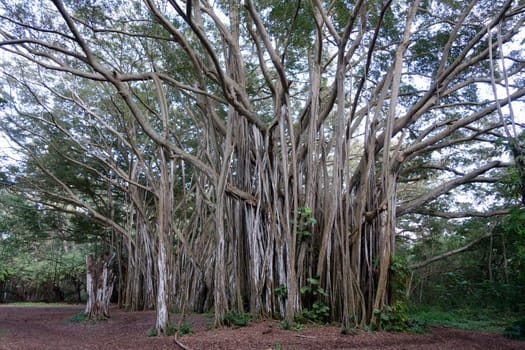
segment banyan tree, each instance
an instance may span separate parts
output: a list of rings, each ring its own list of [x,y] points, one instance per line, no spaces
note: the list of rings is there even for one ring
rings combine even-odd
[[[35,167],[55,184],[42,203],[65,203],[87,217],[110,228],[119,243],[110,246],[116,250],[122,303],[134,308],[157,308],[157,331],[165,332],[171,307],[198,311],[214,309],[218,325],[229,309],[292,320],[305,312],[350,326],[374,323],[374,314],[393,302],[391,262],[395,253],[396,221],[401,215],[421,213],[436,198],[468,184],[492,184],[491,178],[505,165],[490,148],[499,137],[516,136],[512,103],[523,98],[523,55],[511,48],[523,26],[524,6],[521,2],[476,0],[465,2],[437,0],[391,1],[257,1],[155,0],[133,1],[103,0],[69,1],[55,0],[36,3],[23,1],[3,2],[1,12],[2,83],[6,101],[6,133],[11,133]],[[96,196],[59,175],[38,159],[51,150],[100,186]],[[68,141],[68,147],[51,147],[57,139]],[[459,153],[465,161],[461,164],[452,162]],[[30,129],[36,137],[19,137]],[[50,147],[30,147],[38,141]]]

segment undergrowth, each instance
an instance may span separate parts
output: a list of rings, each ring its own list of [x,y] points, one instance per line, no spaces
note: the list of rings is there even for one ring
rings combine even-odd
[[[525,317],[523,317],[511,323],[510,325],[506,326],[503,332],[503,335],[509,338],[514,339],[521,340],[525,340]]]
[[[223,321],[226,326],[232,326],[243,327],[247,325],[248,321],[250,321],[252,317],[249,313],[239,312],[241,311],[235,310],[228,310],[223,317]]]
[[[68,319],[69,323],[70,322],[78,323],[86,321],[88,318],[87,319],[87,314],[84,312],[80,312],[69,318]]]
[[[193,334],[193,330],[192,326],[193,326],[191,322],[183,322],[179,329],[174,322],[175,321],[171,321],[168,325],[165,331],[165,335],[170,336],[176,335],[181,336],[188,334]],[[147,336],[152,337],[156,336],[158,335],[157,331],[153,325],[152,327],[148,329],[147,334]]]
[[[515,320],[514,315],[502,313],[496,310],[484,309],[462,309],[448,310],[435,307],[419,307],[411,310],[410,314],[413,319],[430,325],[435,325],[446,326],[461,329],[503,332],[506,327]]]

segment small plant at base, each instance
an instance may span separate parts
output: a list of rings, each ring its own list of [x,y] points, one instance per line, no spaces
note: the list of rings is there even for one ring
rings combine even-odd
[[[388,331],[404,331],[409,330],[408,308],[405,302],[399,300],[394,303],[394,306],[385,305],[382,310],[376,309],[374,311],[375,320],[374,327]]]
[[[170,336],[176,335],[177,329],[175,324],[172,320],[167,326],[165,330],[165,335]],[[147,334],[148,337],[154,337],[159,335],[154,325],[148,329]],[[190,330],[191,328],[191,323],[190,325]]]
[[[147,336],[150,337],[154,337],[158,335],[156,330],[155,327],[151,327],[148,329]]]
[[[180,337],[181,336],[188,334],[193,334],[192,323],[190,322],[184,322],[180,327],[180,328],[177,333]]]
[[[251,315],[247,313],[240,312],[237,310],[231,310],[227,311],[223,318],[223,321],[226,326],[237,326],[241,327],[246,326],[249,320],[251,320]]]
[[[170,322],[166,328],[165,333],[167,336],[171,336],[176,334],[177,329],[174,323],[175,322]]]
[[[87,315],[85,312],[81,312],[69,318],[68,321],[78,323],[83,322],[87,320]]]
[[[296,322],[289,322],[285,320],[282,320],[280,323],[280,327],[285,330],[298,331],[302,330],[303,328],[304,327],[300,324]]]
[[[350,335],[352,336],[357,335],[357,330],[353,328],[343,327],[342,326],[340,333],[344,335]]]
[[[314,302],[311,308],[312,309],[306,309],[303,313],[304,317],[314,322],[319,322],[325,320],[329,315],[329,308],[326,304],[319,300]]]
[[[319,300],[314,301],[311,308],[305,308],[303,312],[302,317],[313,322],[317,323],[325,321],[329,315],[329,307],[321,300],[318,299],[321,297],[327,297],[328,294],[323,288],[319,287],[319,278],[307,278],[308,285],[301,287],[300,292],[303,295],[309,295]]]

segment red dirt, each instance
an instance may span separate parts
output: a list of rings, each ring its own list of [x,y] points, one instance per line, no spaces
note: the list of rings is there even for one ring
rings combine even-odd
[[[335,349],[389,349],[393,350],[408,349],[525,349],[525,342],[510,340],[496,333],[458,330],[444,327],[436,327],[424,334],[391,333],[381,332],[368,333],[360,331],[355,335],[342,335],[339,328],[331,326],[308,327],[300,331],[287,331],[280,328],[278,321],[264,320],[251,322],[247,327],[237,328],[209,329],[210,319],[200,315],[189,315],[186,320],[192,323],[193,334],[184,336],[178,339],[182,344],[191,349],[253,349],[270,350],[275,349],[292,350]],[[81,349],[181,349],[176,343],[174,337],[147,337],[148,330],[154,323],[155,313],[151,311],[143,312],[128,312],[112,308],[111,317],[108,321],[75,323],[67,320],[83,310],[82,306],[55,307],[51,305],[42,307],[0,305],[0,350],[36,349],[40,350]]]

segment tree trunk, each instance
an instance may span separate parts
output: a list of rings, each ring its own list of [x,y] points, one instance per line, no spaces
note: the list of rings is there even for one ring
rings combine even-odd
[[[101,257],[95,261],[92,253],[86,255],[87,274],[86,279],[87,303],[85,311],[88,319],[95,320],[109,318],[109,305],[113,290],[115,278],[113,272],[108,267],[115,255],[113,253],[112,257],[105,261],[103,257]]]
[[[170,277],[169,274],[170,268],[169,266],[172,242],[172,227],[171,222],[173,215],[173,161],[166,156],[164,149],[160,149],[160,156],[161,161],[160,168],[160,183],[157,191],[158,195],[157,232],[157,292],[156,315],[156,322],[155,327],[158,335],[166,335],[169,325],[169,298],[171,291]]]

